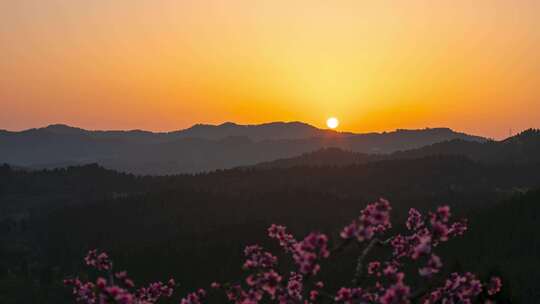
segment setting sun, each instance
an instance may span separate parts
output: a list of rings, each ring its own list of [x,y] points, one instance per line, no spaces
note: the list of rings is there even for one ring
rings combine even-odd
[[[339,125],[339,121],[338,119],[334,117],[329,117],[331,118],[328,118],[326,123],[328,127],[328,128],[333,129],[337,128]]]

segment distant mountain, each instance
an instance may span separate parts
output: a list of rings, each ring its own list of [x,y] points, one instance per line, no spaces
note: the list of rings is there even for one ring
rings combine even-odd
[[[491,163],[496,162],[519,163],[525,163],[540,162],[540,130],[530,129],[501,141],[474,142],[457,139],[433,144],[413,150],[397,152],[392,155],[396,158],[415,158],[432,155],[441,154],[449,154],[466,156],[474,160]]]
[[[275,122],[256,125],[241,125],[231,122],[227,122],[219,125],[197,124],[187,129],[169,133],[179,138],[193,137],[216,140],[232,136],[238,136],[247,137],[255,141],[268,140],[299,139],[317,137],[350,135],[353,133],[339,133],[335,131],[319,129],[307,124],[300,122]]]
[[[418,148],[440,142],[454,139],[477,142],[485,142],[484,138],[456,132],[446,128],[440,128],[416,130],[397,130],[393,132],[359,134],[338,132],[320,129],[300,122],[275,122],[258,125],[240,125],[232,123],[226,123],[219,125],[196,125],[185,130],[163,133],[155,133],[141,130],[121,131],[91,131],[64,125],[53,125],[43,128],[18,132],[0,131],[0,162],[25,167],[50,168],[89,163],[98,163],[108,168],[139,174],[171,174],[197,172],[249,165],[281,158],[288,158],[327,147],[335,147],[356,152],[378,154]]]
[[[116,139],[121,138],[124,140],[138,142],[164,142],[187,138],[198,138],[212,140],[219,140],[228,137],[247,137],[255,141],[270,140],[293,139],[298,139],[315,137],[352,135],[352,133],[341,133],[331,130],[323,130],[301,122],[274,122],[255,125],[241,125],[231,122],[227,122],[219,125],[203,124],[197,124],[189,128],[181,130],[169,132],[152,132],[140,130],[116,131],[91,131],[62,124],[54,124],[43,128],[26,130],[18,133],[27,133],[32,134],[41,133],[51,133],[61,135],[71,135],[90,136],[96,139]]]
[[[397,151],[389,154],[369,154],[340,149],[341,148],[325,148],[290,158],[279,159],[272,161],[261,163],[253,166],[259,168],[287,168],[301,166],[315,167],[324,166],[342,166],[367,163],[375,161],[397,159],[414,159],[438,155],[455,155],[464,156],[472,160],[488,163],[505,163],[509,164],[540,163],[540,130],[529,129],[517,135],[501,141],[471,141],[460,139],[454,139],[436,143],[419,148],[401,151]]]

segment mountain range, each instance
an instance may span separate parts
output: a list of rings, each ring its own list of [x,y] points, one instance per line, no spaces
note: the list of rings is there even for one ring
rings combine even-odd
[[[250,165],[285,158],[293,157],[324,148],[334,147],[355,152],[374,154],[385,154],[405,150],[415,149],[441,142],[455,140],[477,143],[486,142],[485,138],[457,132],[447,128],[429,128],[417,130],[407,130],[401,129],[391,132],[359,134],[320,129],[301,122],[276,122],[257,125],[241,125],[229,122],[218,125],[208,125],[198,124],[184,130],[157,133],[139,130],[123,131],[92,131],[60,124],[17,132],[0,130],[0,162],[28,168],[51,168],[92,163],[98,163],[108,168],[131,173],[156,175],[184,173],[192,173]]]

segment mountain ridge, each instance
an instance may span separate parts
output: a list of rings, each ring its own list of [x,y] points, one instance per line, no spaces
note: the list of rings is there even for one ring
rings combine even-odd
[[[151,131],[140,129],[98,129],[92,130],[61,123],[50,124],[44,127],[26,129],[19,131],[12,131],[5,129],[0,129],[0,132],[7,134],[18,134],[31,133],[43,131],[51,132],[57,134],[115,134],[136,133],[154,135],[190,134],[194,131],[214,129],[226,129],[230,130],[239,129],[255,129],[293,127],[309,130],[316,132],[347,136],[353,136],[357,135],[370,136],[385,135],[391,133],[412,133],[420,131],[431,132],[450,133],[454,133],[471,137],[481,141],[488,139],[484,137],[467,134],[462,132],[458,132],[448,127],[429,127],[417,129],[410,129],[400,128],[390,131],[374,132],[358,133],[347,131],[339,131],[328,129],[322,129],[306,123],[298,121],[278,121],[258,124],[239,124],[232,122],[226,122],[219,124],[211,124],[197,123],[187,128],[169,131]],[[207,138],[205,135],[201,137]]]
[[[220,125],[207,125],[199,124],[183,130],[168,132],[152,132],[140,130],[122,131],[92,131],[61,124],[50,125],[46,127],[15,132],[8,131],[0,134],[0,163],[4,162],[23,167],[42,168],[54,168],[66,164],[71,165],[93,163],[98,163],[106,167],[132,173],[159,175],[163,174],[192,173],[250,165],[282,158],[292,157],[327,147],[336,147],[357,152],[381,154],[416,148],[451,139],[461,139],[469,141],[487,141],[484,138],[454,131],[448,128],[431,128],[415,130],[399,129],[393,132],[373,133],[352,133],[321,129],[301,122],[276,122],[257,125],[244,125],[228,122]]]
[[[418,148],[409,150],[396,151],[392,153],[383,155],[379,154],[370,154],[335,148],[324,148],[294,157],[265,162],[252,166],[254,168],[285,168],[299,166],[342,166],[360,164],[376,161],[400,159],[415,159],[437,155],[452,155],[463,156],[475,161],[487,163],[531,163],[540,162],[540,130],[534,129],[528,129],[514,136],[499,141],[491,140],[482,142],[474,141],[468,141],[461,139],[456,139],[435,143]]]

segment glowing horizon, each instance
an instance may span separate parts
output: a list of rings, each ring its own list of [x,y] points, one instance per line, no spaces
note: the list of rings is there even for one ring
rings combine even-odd
[[[530,127],[540,128],[540,24],[540,2],[532,0],[512,1],[373,1],[251,1],[245,0],[213,1],[128,1],[19,0],[0,4],[0,44],[2,48],[0,59],[0,129],[19,130],[59,123],[90,129],[140,129],[159,131],[182,129],[197,123],[218,124],[229,120],[243,125],[275,121],[302,121],[324,129],[327,117],[339,117],[341,130],[363,132],[432,127],[447,127],[463,132],[496,138],[507,137],[510,128],[515,133]]]

